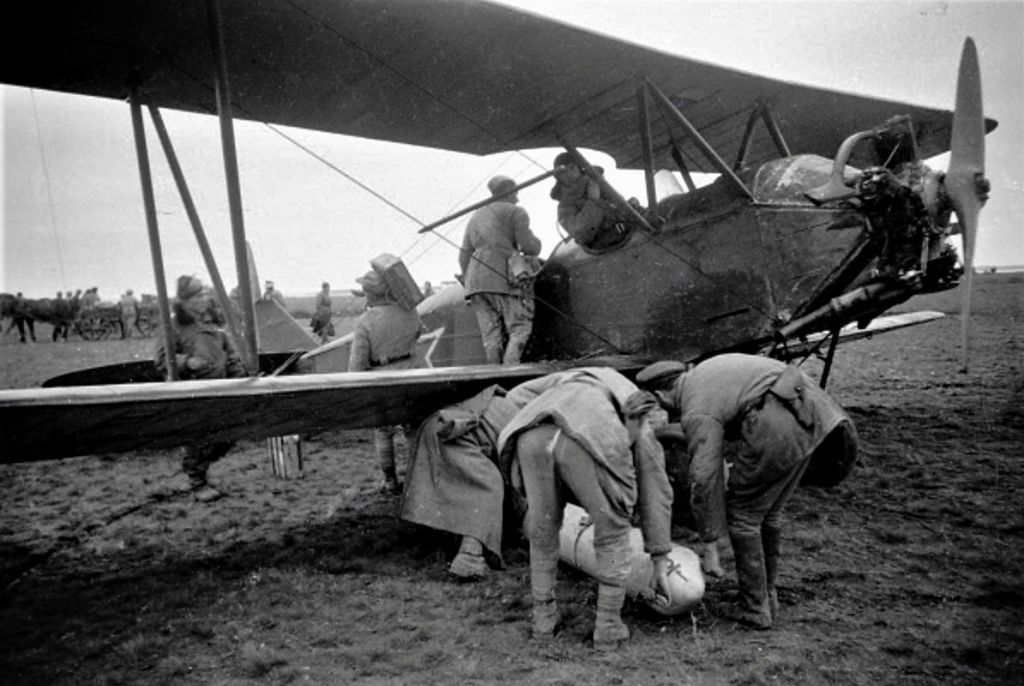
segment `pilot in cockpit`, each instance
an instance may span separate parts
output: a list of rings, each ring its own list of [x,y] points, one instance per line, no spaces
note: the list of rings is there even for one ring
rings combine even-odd
[[[561,152],[554,161],[556,183],[549,195],[558,202],[557,216],[559,225],[581,246],[598,251],[609,249],[623,243],[631,231],[630,218],[612,201],[603,197],[600,184],[589,176],[569,152]],[[603,175],[603,169],[595,165],[594,170]]]

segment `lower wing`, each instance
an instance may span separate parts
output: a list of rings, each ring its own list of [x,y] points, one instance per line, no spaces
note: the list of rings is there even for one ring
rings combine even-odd
[[[163,449],[198,442],[231,441],[317,431],[417,423],[439,408],[464,399],[494,383],[508,388],[525,381],[566,367],[552,364],[524,364],[516,365],[489,365],[396,371],[340,373],[51,388],[0,390],[0,426],[6,427],[0,449],[0,464],[146,449]]]
[[[838,333],[839,343],[845,343],[863,338],[868,338],[875,335],[925,323],[944,317],[943,313],[932,311],[919,311],[907,313],[891,315],[875,318],[867,325],[860,328],[856,322],[852,322],[841,328]],[[818,332],[786,343],[784,354],[776,351],[775,356],[784,359],[791,359],[811,354],[827,340],[831,334],[826,332]]]

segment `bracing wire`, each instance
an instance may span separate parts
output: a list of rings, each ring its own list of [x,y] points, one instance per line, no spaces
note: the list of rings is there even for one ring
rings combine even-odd
[[[53,198],[52,187],[48,163],[42,139],[38,109],[35,94],[35,89],[29,89],[38,147],[43,171],[51,228],[53,235],[62,290],[66,290],[68,285],[61,246],[60,236],[57,229],[56,214]]]

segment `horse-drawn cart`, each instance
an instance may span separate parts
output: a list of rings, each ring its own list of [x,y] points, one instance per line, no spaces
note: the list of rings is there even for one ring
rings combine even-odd
[[[119,337],[123,336],[122,327],[121,309],[118,303],[101,303],[87,310],[80,311],[73,323],[74,331],[82,338],[86,340],[99,340],[111,337]],[[137,333],[144,337],[152,336],[160,321],[155,303],[142,302],[137,307],[137,315],[132,334]]]

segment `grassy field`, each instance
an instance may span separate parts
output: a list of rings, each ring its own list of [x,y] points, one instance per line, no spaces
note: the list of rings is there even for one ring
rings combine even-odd
[[[454,541],[397,519],[400,499],[381,495],[370,432],[336,432],[304,437],[305,475],[292,481],[274,478],[263,443],[240,444],[210,471],[229,497],[204,506],[175,495],[172,487],[182,479],[175,451],[106,455],[0,466],[0,682],[15,684],[655,684],[988,685],[1020,683],[1024,665],[1024,307],[1024,274],[978,276],[971,373],[959,372],[959,294],[955,291],[915,299],[910,306],[949,313],[943,320],[842,347],[829,388],[856,420],[862,443],[861,459],[851,478],[833,490],[800,489],[788,509],[780,581],[781,620],[771,632],[750,632],[715,617],[714,607],[735,585],[726,553],[727,579],[709,586],[703,605],[692,616],[667,619],[631,602],[623,613],[634,637],[615,654],[598,653],[591,647],[596,582],[569,567],[561,567],[558,593],[568,621],[550,644],[529,639],[528,561],[521,539],[508,539],[504,568],[479,584],[456,584],[445,576]],[[19,344],[11,336],[0,344],[0,386],[23,388],[70,369],[146,357],[153,340]]]

